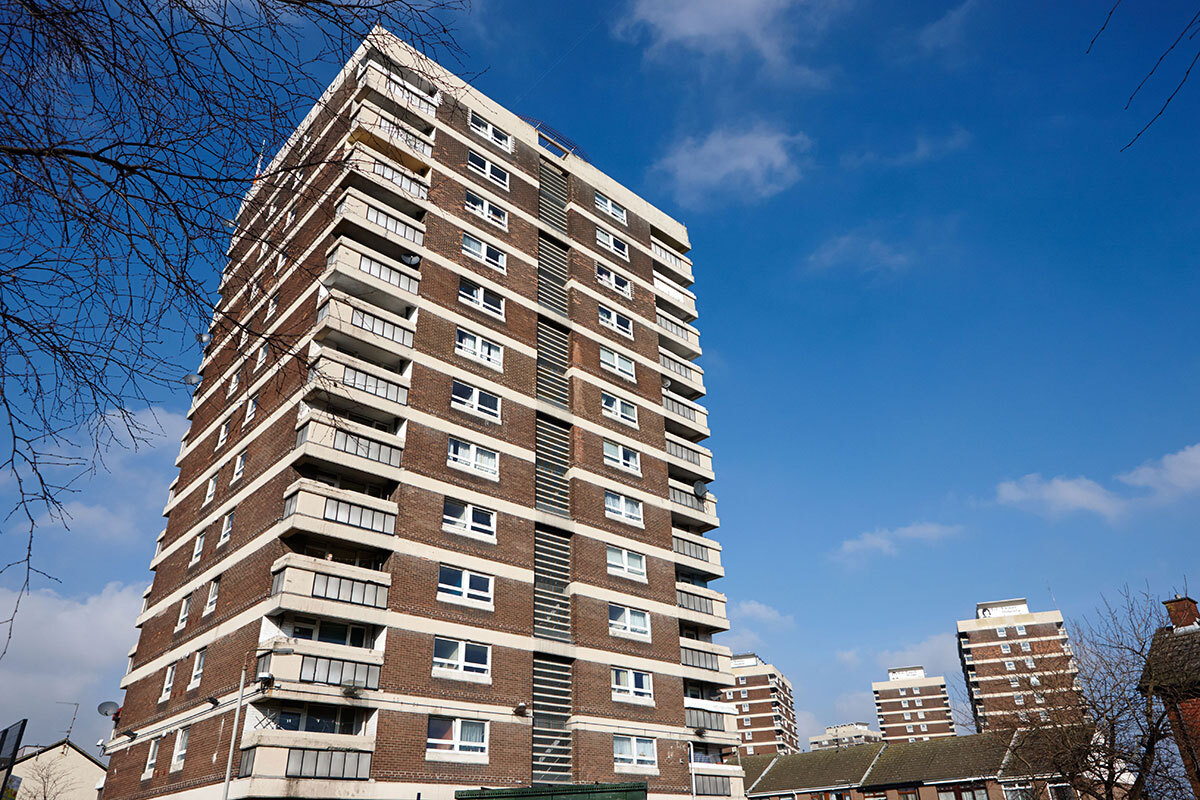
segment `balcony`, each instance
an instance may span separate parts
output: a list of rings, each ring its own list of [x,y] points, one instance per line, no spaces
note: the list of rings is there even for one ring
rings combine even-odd
[[[702,497],[698,497],[693,486],[674,479],[669,479],[669,494],[673,519],[676,523],[710,529],[719,526],[716,509],[716,497],[710,493]]]
[[[731,654],[728,647],[710,642],[687,638],[680,638],[681,664],[685,667],[691,668],[694,672],[684,674],[685,678],[704,681],[708,683],[731,686],[735,683],[731,671]]]
[[[360,87],[378,92],[386,96],[392,101],[421,115],[431,122],[436,119],[436,110],[439,100],[420,89],[401,76],[384,68],[374,61],[366,61],[360,64],[357,74]]]
[[[667,391],[663,391],[664,421],[667,431],[689,442],[694,442],[708,438],[711,434],[707,422],[707,411],[703,406]]]
[[[350,470],[361,474],[366,482],[378,476],[398,483],[402,477],[401,465],[405,439],[403,433],[391,433],[318,409],[310,409],[307,414],[303,414],[298,421],[296,452],[304,458],[322,460],[336,465],[339,470]]]
[[[407,319],[416,307],[419,292],[420,274],[417,269],[404,266],[398,261],[342,237],[327,255],[326,269],[319,281],[328,289],[338,289]]]
[[[388,592],[391,582],[391,573],[320,559],[296,553],[288,553],[276,560],[271,568],[273,576],[272,594],[293,594],[376,608],[386,608]],[[289,656],[272,656],[272,670],[278,679],[286,677],[276,671],[278,665],[286,663]]]
[[[351,116],[351,131],[348,138],[351,143],[361,143],[418,173],[422,173],[432,167],[432,138],[423,134],[413,127],[369,102],[362,102],[356,106]]]
[[[712,466],[712,456],[709,450],[668,432],[666,436],[666,460],[671,476],[688,483],[698,480],[712,481],[715,477]]]
[[[700,356],[702,351],[699,342],[699,334],[695,328],[673,317],[667,312],[659,308],[656,313],[660,339],[660,346],[686,359],[694,359]]]
[[[703,574],[719,577],[724,576],[724,569],[721,563],[721,550],[718,544],[697,534],[673,528],[673,551],[680,556],[679,563]]]
[[[291,747],[270,740],[278,737],[264,736],[265,732],[248,732],[244,735],[238,777],[250,781],[243,791],[245,796],[292,796],[297,792],[296,778],[335,780],[367,780],[370,776],[371,759],[375,746],[374,739],[367,740],[362,737],[344,737],[355,740],[352,744],[340,745],[325,741],[314,747]],[[334,797],[346,795],[333,794],[323,789],[322,796]]]
[[[313,333],[314,340],[321,345],[330,344],[337,348],[360,354],[363,359],[378,364],[394,364],[411,358],[415,325],[413,321],[373,306],[361,299],[352,300],[339,290],[331,290],[330,296],[318,306],[316,327]]]
[[[315,356],[310,364],[305,396],[317,395],[326,398],[338,398],[373,409],[390,418],[403,417],[407,411],[408,389],[409,378],[353,356],[312,343],[309,356]]]
[[[350,223],[390,242],[399,242],[403,247],[424,246],[425,226],[406,212],[389,203],[371,197],[357,188],[349,187],[343,192],[335,206],[334,229],[344,228],[346,223]]]
[[[288,529],[311,533],[358,545],[389,550],[394,548],[394,536],[398,505],[394,502],[331,486],[316,480],[301,478],[291,484],[285,492],[285,503],[283,522]]]
[[[660,348],[659,357],[659,364],[663,369],[664,387],[669,384],[673,392],[693,400],[704,395],[706,390],[703,381],[703,369],[692,363],[678,358],[665,349]]]
[[[714,632],[729,630],[730,624],[726,616],[726,596],[713,590],[677,581],[676,586],[677,604],[680,608],[679,619],[702,626]]]
[[[691,285],[694,281],[692,264],[691,260],[679,253],[672,247],[651,236],[651,250],[655,265],[655,269],[662,270],[674,280],[684,285]]]
[[[653,277],[653,282],[656,298],[656,306],[661,309],[665,309],[667,315],[681,319],[689,323],[693,321],[698,317],[694,294],[655,270]]]

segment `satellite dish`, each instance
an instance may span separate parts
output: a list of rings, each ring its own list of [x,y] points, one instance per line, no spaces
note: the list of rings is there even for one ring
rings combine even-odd
[[[669,388],[673,384],[670,378],[664,375],[661,381],[664,389]]]
[[[421,262],[421,256],[410,253],[405,253],[400,256],[401,263],[410,267],[417,267]]]
[[[191,387],[198,386],[202,381],[202,376],[196,373],[190,373],[184,376],[183,381],[184,384]]]
[[[202,345],[206,345],[210,343],[213,338],[211,333],[203,332],[205,333],[197,333],[195,337],[197,342]]]
[[[701,480],[697,480],[693,485],[694,494],[699,498],[703,498],[707,496],[708,492],[706,483]]]
[[[100,703],[97,709],[98,713],[103,716],[110,717],[117,713],[120,707],[116,702],[110,701],[105,701]]]

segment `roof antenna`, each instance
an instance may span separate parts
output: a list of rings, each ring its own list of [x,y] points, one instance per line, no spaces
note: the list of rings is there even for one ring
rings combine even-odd
[[[75,702],[63,701],[56,701],[56,704],[69,705],[74,706],[72,719],[68,727],[65,732],[66,734],[66,739],[69,740],[76,720],[79,706],[79,704]]]

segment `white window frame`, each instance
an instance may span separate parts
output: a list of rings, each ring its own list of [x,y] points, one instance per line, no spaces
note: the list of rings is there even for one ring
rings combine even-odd
[[[640,527],[644,527],[643,506],[642,501],[636,499],[611,490],[605,490],[605,515],[609,518]],[[610,503],[610,498],[617,500],[620,508],[614,508]]]
[[[180,608],[175,629],[177,631],[183,628],[187,623],[190,615],[191,595],[187,595],[180,601]]]
[[[1005,661],[1004,663],[1006,671],[1015,671],[1015,663],[1012,661]]]
[[[257,351],[256,358],[255,369],[256,371],[264,365],[267,354],[267,345],[263,343]]]
[[[657,770],[657,741],[653,738],[613,734],[613,755],[614,771]],[[618,742],[628,745],[628,755],[618,754]],[[646,755],[647,749],[650,755]]]
[[[622,667],[612,666],[610,670],[611,693],[613,701],[647,705],[654,705],[653,677],[650,672]],[[641,682],[642,686],[638,687],[636,682]]]
[[[463,232],[462,237],[462,252],[470,258],[480,262],[501,273],[506,273],[507,255],[504,251],[471,234]]]
[[[268,304],[266,313],[266,317],[269,318],[275,314],[278,308],[278,292],[269,295],[268,300]]]
[[[1025,636],[1027,632],[1026,626],[1022,624],[1023,625],[1016,625],[1016,634],[1019,636]]]
[[[219,596],[221,577],[218,575],[209,582],[205,605],[201,617],[210,615],[215,609]]]
[[[487,158],[469,149],[467,159],[468,169],[484,177],[491,182],[507,191],[510,186],[511,178],[508,170],[501,167]]]
[[[647,572],[646,555],[612,545],[606,545],[606,568],[608,574],[647,583]]]
[[[605,439],[602,444],[603,460],[606,465],[640,476],[642,475],[640,467],[640,456],[639,452],[620,443]]]
[[[205,538],[205,533],[202,531],[196,535],[193,545],[192,555],[187,566],[191,566],[197,563],[200,559],[202,555]]]
[[[628,243],[613,234],[609,231],[597,225],[596,230],[596,244],[626,261],[630,260]]]
[[[452,761],[479,760],[486,762],[490,735],[490,725],[489,721],[452,717],[446,717],[442,715],[430,715],[442,719],[449,719],[452,723],[451,740],[435,740],[426,738],[426,760],[448,760]],[[467,742],[462,737],[462,724],[467,722],[484,726],[482,742]],[[430,743],[443,744],[450,744],[451,748],[431,748]]]
[[[436,595],[438,601],[490,610],[494,610],[495,576],[458,566],[441,563],[439,567],[438,581]],[[442,569],[455,570],[459,572],[461,581],[459,586],[442,582]],[[487,591],[470,588],[472,577],[487,579]],[[470,596],[474,594],[483,596]]]
[[[248,450],[243,450],[235,456],[233,474],[230,482],[231,484],[235,482],[244,474]]]
[[[508,228],[508,212],[504,208],[471,190],[465,189],[464,209],[470,213],[507,232]]]
[[[634,403],[607,392],[601,391],[602,414],[635,429],[639,428],[638,415],[638,406]],[[632,410],[631,418],[624,415],[625,410]]]
[[[256,416],[259,395],[256,393],[247,400],[246,410],[242,425],[244,426],[251,422]]]
[[[455,347],[455,352],[498,371],[503,371],[504,346],[458,326],[456,330]],[[494,359],[485,354],[493,347],[496,355]],[[467,337],[470,343],[464,343],[464,337]]]
[[[472,306],[501,320],[505,319],[505,298],[497,292],[470,281],[465,278],[460,278],[458,297],[460,302]],[[488,305],[489,294],[499,299],[498,308]]]
[[[626,209],[613,201],[605,195],[598,191],[595,191],[594,203],[596,208],[623,224],[627,224],[628,218]]]
[[[184,764],[188,747],[190,735],[190,730],[189,726],[183,726],[177,732],[169,772],[173,772],[181,770]]]
[[[190,690],[196,688],[201,681],[206,659],[206,652],[207,648],[201,648],[194,654],[193,666],[187,689]]]
[[[598,308],[598,318],[599,324],[612,330],[629,339],[634,339],[634,326],[631,318],[600,304]]]
[[[227,512],[222,518],[221,531],[217,544],[219,546],[229,541],[231,537],[236,507]]]
[[[509,153],[513,152],[513,137],[478,114],[473,110],[469,110],[468,124],[471,130],[480,136]]]
[[[443,507],[443,520],[442,529],[448,532],[473,538],[492,543],[496,543],[496,535],[498,515],[496,511],[450,497],[445,497]],[[463,508],[463,524],[457,524],[446,514],[446,503],[452,503]],[[474,514],[476,510],[490,516],[490,530],[477,530]]]
[[[232,395],[237,391],[239,383],[239,373],[235,370],[230,379],[227,388],[227,397]]]
[[[444,636],[435,636],[435,647],[432,665],[432,676],[483,683],[491,683],[492,653],[492,646]],[[453,643],[458,648],[455,659],[440,658],[435,654],[438,641]],[[486,660],[482,665],[466,659],[467,646],[482,648],[486,656]]]
[[[177,669],[177,662],[173,662],[166,667],[163,684],[158,701],[160,703],[167,701],[171,694]]]
[[[218,449],[227,441],[230,428],[230,420],[226,419],[220,426],[216,444],[214,449]]]
[[[205,496],[202,505],[206,504],[212,500],[215,495],[217,484],[217,477],[215,474],[210,477],[206,486]]]
[[[143,773],[140,779],[145,780],[152,776],[155,768],[160,747],[160,741],[161,737],[151,737],[147,757]]]
[[[597,282],[609,288],[615,292],[627,298],[632,298],[632,283],[630,280],[609,267],[596,262],[596,274]]]
[[[600,364],[601,368],[618,375],[624,379],[636,383],[636,365],[632,359],[607,347],[601,346],[599,350],[600,354]]]
[[[1008,642],[1000,644],[1001,654],[1007,654],[1011,653],[1011,646]]]
[[[610,602],[609,607],[609,635],[648,641],[652,638],[652,625],[649,612]],[[640,615],[644,622],[644,627],[634,622],[635,615]],[[612,615],[613,608],[620,612],[615,620]]]
[[[449,435],[447,447],[447,466],[454,469],[476,475],[491,480],[498,481],[500,470],[500,454],[501,453]],[[481,458],[483,453],[491,454],[495,469],[489,470]],[[466,456],[456,455],[456,449],[465,448]]]
[[[500,423],[502,419],[502,399],[497,395],[457,379],[452,379],[451,407],[493,423]],[[495,399],[495,412],[480,403],[480,399],[484,396]],[[468,393],[465,399],[459,396],[458,389],[465,389]]]
[[[996,633],[998,638],[1006,638],[1007,634],[1006,627],[996,627]]]

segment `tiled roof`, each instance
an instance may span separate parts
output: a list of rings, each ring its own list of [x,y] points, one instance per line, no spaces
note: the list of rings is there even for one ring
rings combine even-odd
[[[877,743],[871,743],[842,748],[779,756],[753,788],[753,794],[811,790],[829,787],[857,785],[861,780],[884,745]]]
[[[745,774],[744,785],[748,790],[761,775],[771,762],[776,758],[776,754],[763,754],[765,755],[743,756],[739,760]]]
[[[863,786],[880,786],[925,783],[995,776],[1000,772],[1011,735],[992,733],[963,736],[952,736],[926,741],[894,743],[887,746],[863,782]]]
[[[1168,625],[1156,631],[1139,685],[1143,692],[1163,693],[1168,692],[1191,694],[1200,691],[1200,627],[1190,626],[1179,630]]]

